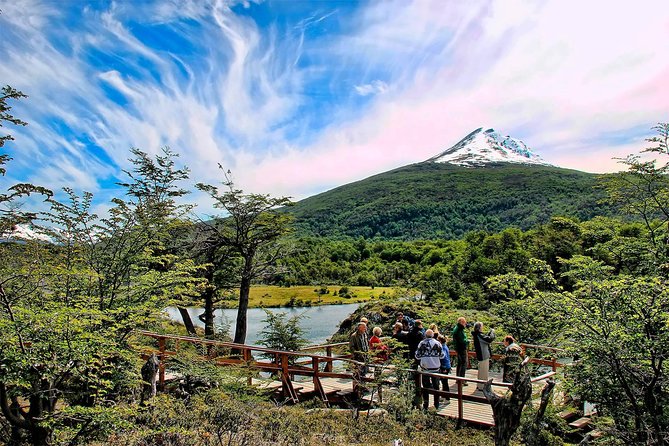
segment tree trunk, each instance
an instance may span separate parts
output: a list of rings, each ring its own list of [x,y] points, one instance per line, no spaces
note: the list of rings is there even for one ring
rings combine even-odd
[[[22,430],[28,432],[30,443],[35,446],[45,446],[50,443],[51,429],[43,426],[39,424],[39,420],[43,417],[45,408],[52,409],[46,399],[35,394],[29,398],[30,402],[30,407],[27,413],[20,408],[17,399],[13,398],[11,404],[8,403],[8,396],[7,387],[0,381],[0,409],[5,418],[12,427],[12,439],[20,435],[19,431]],[[38,394],[42,394],[42,390],[38,384],[33,384]]]
[[[203,320],[205,327],[205,339],[214,339],[215,335],[214,318],[214,298],[215,288],[210,285],[206,287],[204,298],[204,316]]]
[[[495,446],[508,446],[511,438],[519,427],[523,408],[532,395],[532,387],[530,373],[526,365],[530,359],[527,357],[520,366],[511,389],[511,394],[502,397],[493,392],[491,387],[492,379],[487,382],[483,389],[484,395],[491,404],[493,411],[493,417],[495,422],[494,433]]]
[[[541,393],[541,401],[531,428],[525,440],[527,446],[534,446],[539,445],[538,438],[539,440],[539,434],[541,430],[541,423],[547,406],[550,400],[555,383],[554,379],[549,379],[544,386]]]
[[[247,312],[249,304],[249,299],[251,280],[249,276],[245,275],[244,274],[241,281],[239,303],[235,332],[234,342],[242,344],[245,343],[247,328]]]
[[[10,446],[21,446],[22,440],[21,429],[17,425],[10,423],[11,431]],[[20,406],[18,400],[14,400],[9,407],[9,409],[13,417],[19,420],[20,414]]]
[[[195,336],[196,332],[195,327],[189,314],[186,308],[181,307],[177,307],[178,310],[180,314],[184,325],[186,329],[188,334]]]
[[[47,429],[35,423],[31,423],[30,434],[32,446],[48,446],[50,443],[50,431]]]

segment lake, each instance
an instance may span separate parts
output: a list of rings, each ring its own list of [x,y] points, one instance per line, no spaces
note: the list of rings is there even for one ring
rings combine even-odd
[[[289,316],[303,314],[302,325],[304,332],[304,337],[312,344],[322,344],[338,330],[340,322],[345,319],[358,308],[359,304],[330,305],[287,308],[266,308],[273,312],[285,312]],[[259,308],[249,308],[247,315],[247,331],[246,344],[257,345],[258,335],[266,325],[263,321],[266,317],[264,310]],[[229,333],[233,335],[236,319],[237,309],[216,310],[215,315],[216,326],[229,326]],[[187,308],[194,324],[199,327],[205,327],[197,316],[203,313],[203,308]],[[176,307],[170,307],[165,310],[171,319],[181,323],[182,319]]]

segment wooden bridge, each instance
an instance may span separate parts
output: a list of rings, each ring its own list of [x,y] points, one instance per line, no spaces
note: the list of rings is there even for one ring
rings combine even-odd
[[[277,380],[248,377],[248,384],[274,391],[289,402],[296,403],[302,399],[318,397],[328,406],[357,396],[355,388],[359,381],[364,381],[375,390],[375,400],[382,402],[384,388],[392,387],[392,381],[387,373],[392,369],[388,366],[382,366],[386,375],[377,373],[379,380],[369,376],[357,381],[351,370],[361,364],[347,355],[334,354],[346,347],[346,343],[313,346],[297,351],[280,351],[257,346],[182,336],[169,335],[137,330],[137,334],[154,339],[157,344],[155,349],[143,351],[145,356],[156,353],[160,361],[157,387],[164,390],[166,381],[166,362],[172,357],[179,354],[179,350],[188,344],[201,347],[204,357],[216,364],[223,366],[230,365],[242,366],[258,372],[266,372],[272,376],[279,376]],[[483,382],[476,379],[476,371],[469,368],[465,377],[410,370],[405,371],[413,374],[418,392],[424,390],[432,395],[439,395],[443,403],[437,413],[456,420],[485,426],[494,426],[491,405],[475,385]],[[548,373],[532,378],[532,382],[538,384],[554,375],[558,367],[563,365],[557,361],[558,349],[530,344],[520,344],[524,351],[536,350],[545,358],[531,358],[530,363],[551,368]],[[451,392],[422,388],[421,378],[423,374],[432,375],[449,380]],[[502,382],[499,374],[491,373],[493,391],[504,395],[512,385]],[[493,355],[492,360],[502,359],[503,355]],[[475,353],[469,352],[469,359],[475,357]],[[381,365],[368,364],[372,369]],[[335,361],[342,365],[335,368]],[[451,398],[447,404],[445,398]]]

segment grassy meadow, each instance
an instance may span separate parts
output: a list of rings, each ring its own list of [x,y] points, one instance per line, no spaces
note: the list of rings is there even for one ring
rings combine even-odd
[[[249,307],[284,307],[341,304],[365,302],[373,299],[391,297],[395,296],[395,289],[391,287],[345,286],[296,286],[286,287],[258,285],[251,287]],[[229,295],[221,304],[227,308],[235,308],[238,304],[238,290]]]

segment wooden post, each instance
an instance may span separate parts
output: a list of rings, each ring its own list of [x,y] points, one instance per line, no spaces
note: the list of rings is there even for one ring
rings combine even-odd
[[[330,360],[326,363],[324,371],[327,372],[331,372],[333,371],[333,367],[332,360]],[[331,346],[327,346],[326,349],[326,356],[329,356],[327,357],[332,358],[332,348]]]
[[[297,394],[292,384],[291,378],[289,374],[289,361],[288,354],[282,352],[281,359],[283,391],[284,397],[290,398],[294,404],[298,402]]]
[[[463,381],[459,379],[455,381],[457,382],[458,401],[458,426],[461,426],[463,422],[464,417],[463,394]]]
[[[417,370],[413,372],[415,377],[415,384],[416,392],[414,398],[414,404],[417,408],[422,406],[422,377],[421,373]]]
[[[327,407],[329,407],[329,403],[323,387],[320,381],[319,372],[320,372],[319,367],[319,358],[315,357],[312,357],[313,382],[315,390]]]
[[[159,387],[162,392],[165,388],[165,361],[166,341],[164,337],[158,338],[159,352]]]
[[[252,357],[251,350],[247,348],[246,347],[243,351],[243,358],[245,362],[248,369],[247,384],[247,385],[251,386],[252,384],[252,377],[250,371],[250,365],[252,361]]]

